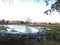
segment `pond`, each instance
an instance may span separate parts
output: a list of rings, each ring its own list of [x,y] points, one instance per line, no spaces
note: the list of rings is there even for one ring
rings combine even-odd
[[[26,25],[2,25],[6,27],[7,27],[7,31],[0,31],[0,33],[4,33],[17,34],[26,34],[30,33],[34,34],[38,32],[41,34],[45,33],[44,32],[42,29],[38,30],[39,29]]]

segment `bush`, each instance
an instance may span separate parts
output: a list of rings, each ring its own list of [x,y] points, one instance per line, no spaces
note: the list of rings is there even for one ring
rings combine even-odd
[[[60,41],[60,35],[57,35],[55,40]]]

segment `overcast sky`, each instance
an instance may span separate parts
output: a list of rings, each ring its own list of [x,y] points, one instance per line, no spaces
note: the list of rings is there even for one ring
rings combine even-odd
[[[29,17],[32,21],[33,22],[60,22],[60,14],[59,16],[58,12],[54,11],[51,15],[45,15],[44,12],[45,11],[51,8],[49,7],[51,6],[46,6],[45,4],[47,3],[43,3],[43,1],[42,0],[38,2],[37,0],[33,1],[35,0],[21,0],[23,1],[19,0],[13,0],[13,3],[12,0],[10,0],[10,4],[8,0],[8,3],[6,0],[4,1],[0,0],[0,19],[11,20],[21,20],[25,21],[27,17],[28,19]],[[54,3],[54,2],[53,1],[53,3]]]

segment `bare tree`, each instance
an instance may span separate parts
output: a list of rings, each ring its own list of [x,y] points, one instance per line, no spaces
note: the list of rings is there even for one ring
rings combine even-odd
[[[26,22],[28,25],[31,21],[31,19],[29,18],[28,19],[27,17]]]

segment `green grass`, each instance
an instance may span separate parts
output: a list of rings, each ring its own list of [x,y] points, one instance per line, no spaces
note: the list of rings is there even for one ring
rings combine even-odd
[[[40,28],[47,31],[46,36],[48,36],[52,38],[53,39],[42,41],[39,43],[42,45],[60,45],[60,25],[41,25],[39,26],[44,28]],[[54,35],[55,39],[51,37],[53,37]]]
[[[34,45],[60,45],[60,25],[37,25],[37,26],[33,26],[33,27],[43,27],[43,28],[40,28],[40,31],[42,29],[42,30],[46,30],[47,32],[46,35],[48,37],[48,36],[53,39],[46,39],[46,40],[42,40],[39,42],[36,41],[33,43]],[[52,38],[54,36],[57,37],[54,39],[54,38]],[[38,28],[39,29],[39,28]]]
[[[60,45],[60,42],[55,41],[51,40],[44,40],[46,41],[41,41],[40,44],[43,45]]]
[[[40,42],[33,40],[25,40],[25,44],[28,45],[60,45],[60,42],[55,41],[51,40],[41,40]]]
[[[6,27],[2,26],[0,26],[0,30],[6,30]]]

